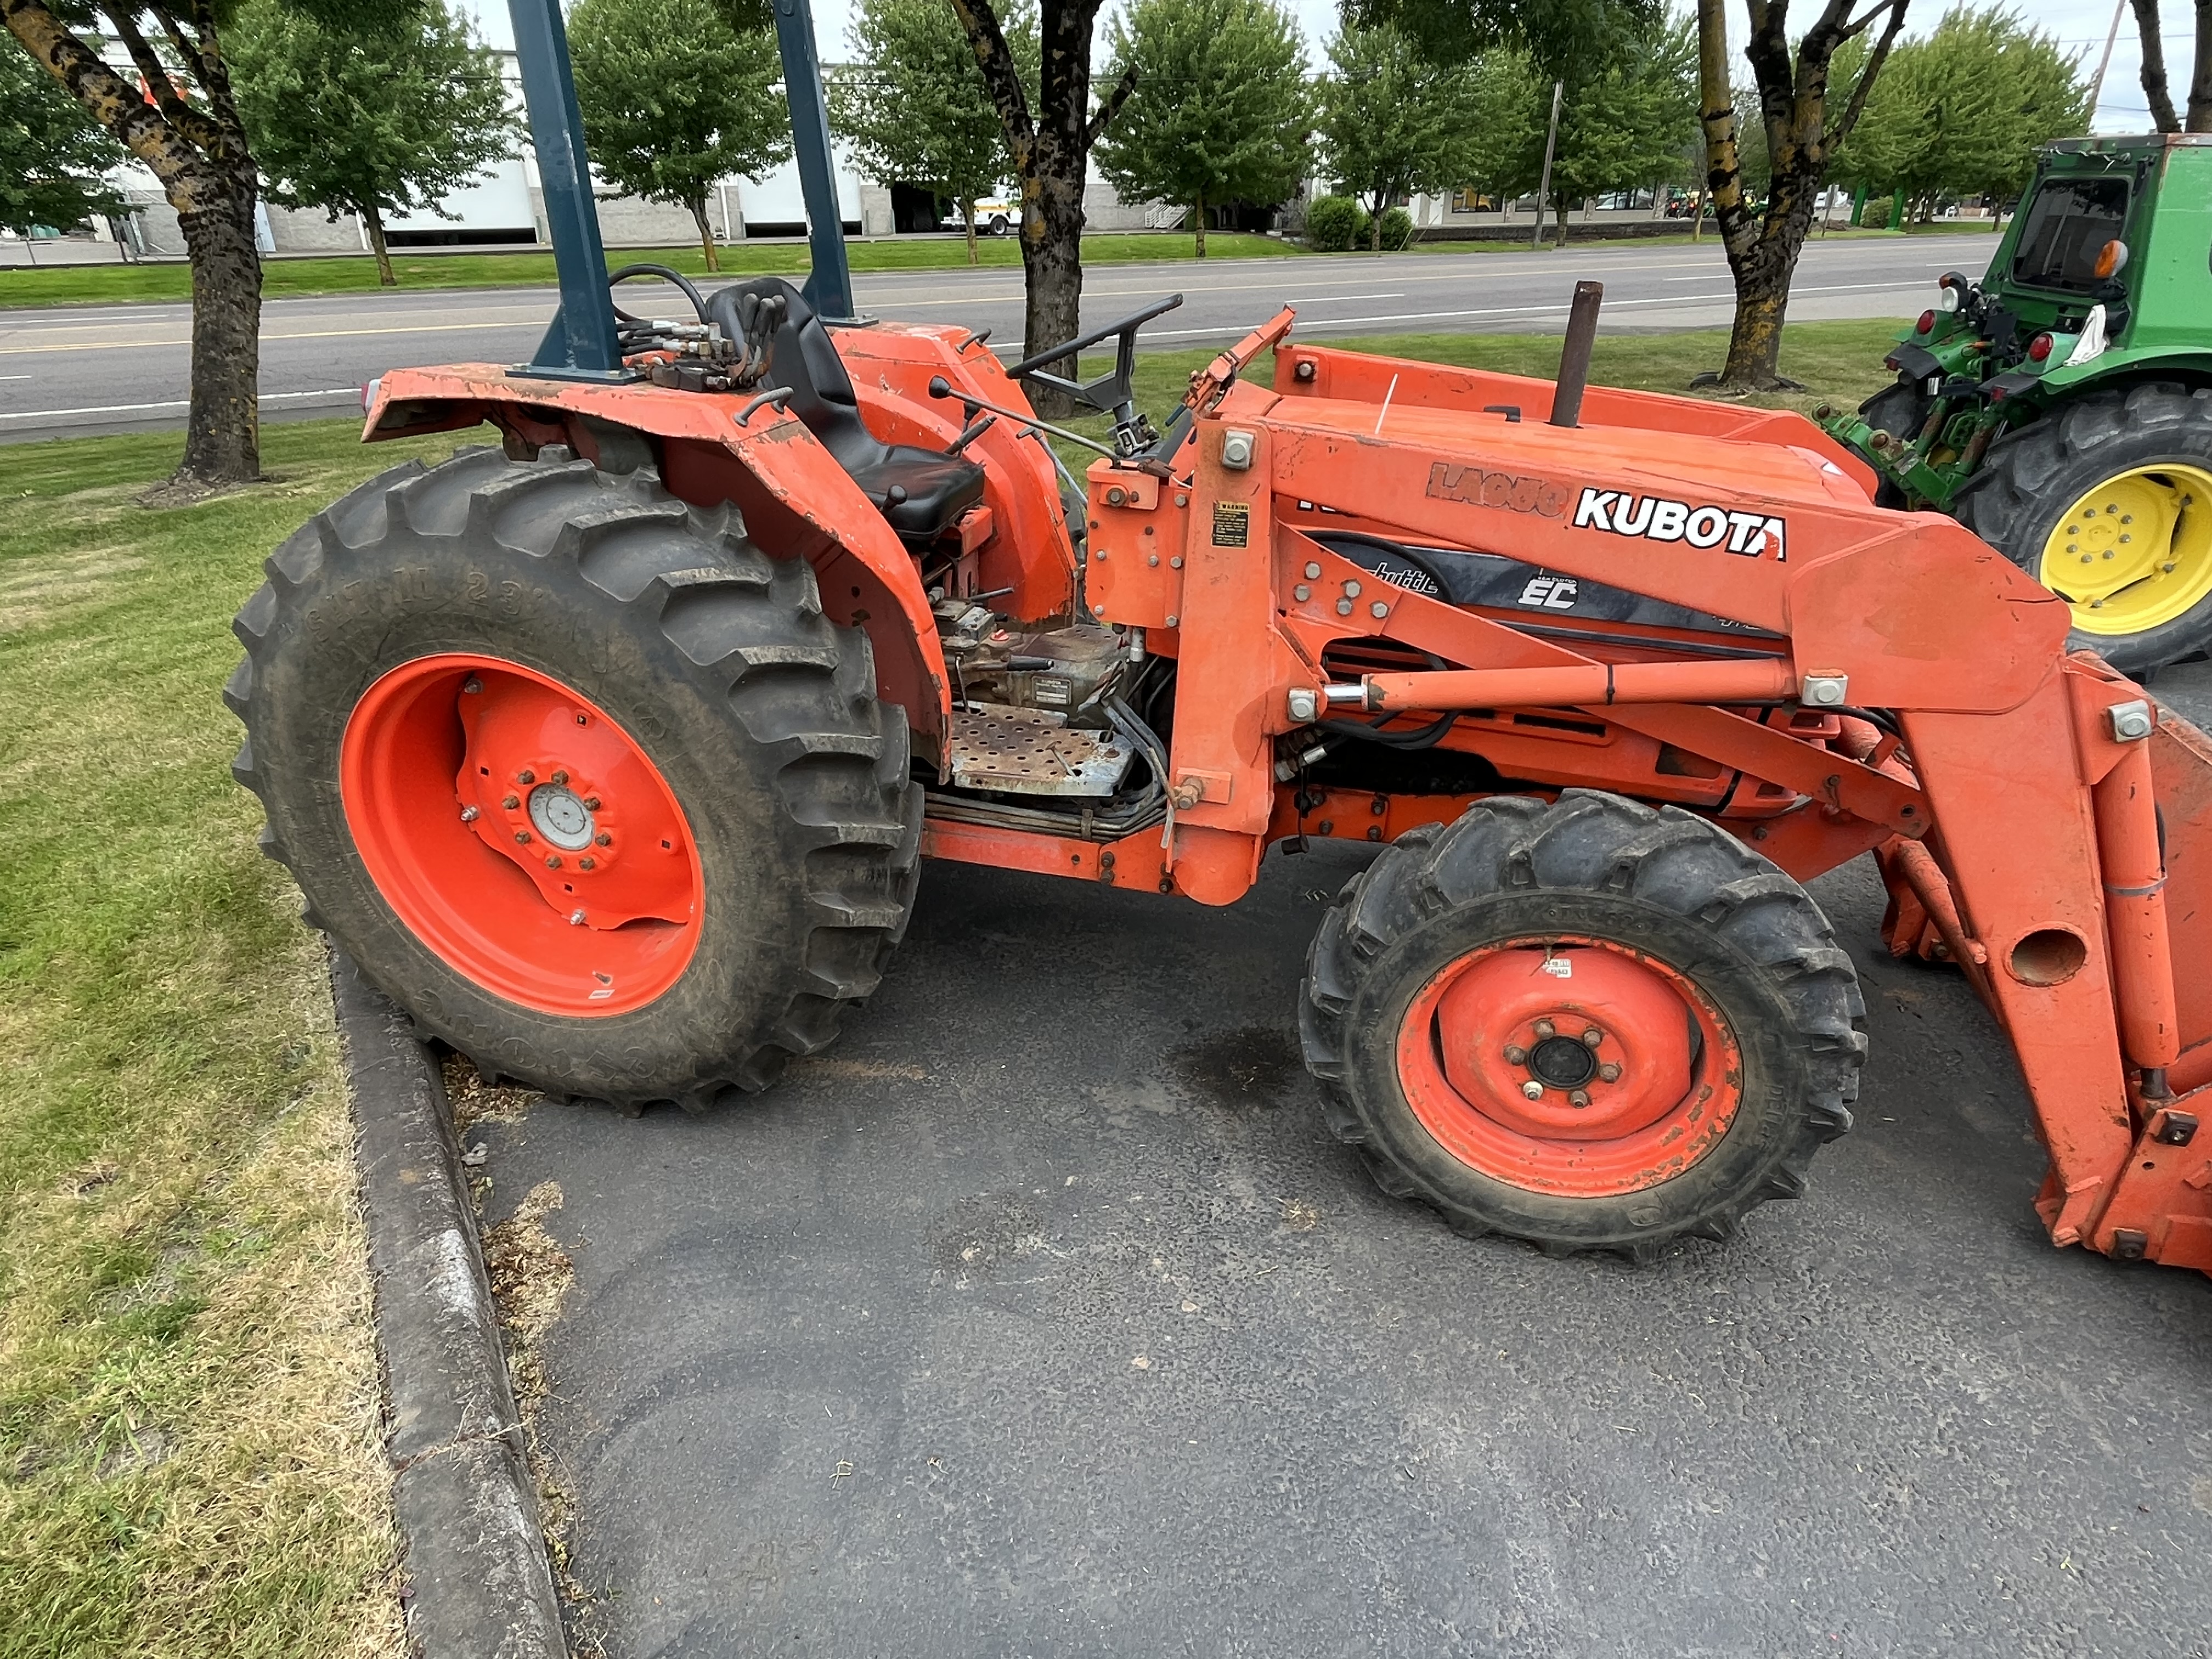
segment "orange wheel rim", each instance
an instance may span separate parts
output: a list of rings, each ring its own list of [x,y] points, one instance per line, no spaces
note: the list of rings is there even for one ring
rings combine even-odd
[[[1429,981],[1408,1010],[1400,1030],[1397,1062],[1408,1103],[1420,1124],[1453,1156],[1483,1175],[1518,1188],[1559,1196],[1598,1198],[1647,1189],[1682,1174],[1720,1144],[1741,1103],[1741,1052],[1722,1012],[1689,978],[1653,957],[1607,940],[1558,936],[1502,941],[1456,959]]]
[[[416,659],[383,674],[355,705],[341,742],[340,791],[348,825],[373,881],[404,924],[452,968],[493,994],[548,1014],[592,1017],[622,1013],[653,1000],[680,978],[696,951],[704,905],[698,848],[672,789],[633,738],[587,698],[543,673],[498,658],[452,653]]]

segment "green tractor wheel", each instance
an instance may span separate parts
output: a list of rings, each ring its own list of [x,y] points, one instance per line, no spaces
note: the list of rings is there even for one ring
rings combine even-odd
[[[2095,650],[2124,672],[2142,673],[2212,647],[2212,392],[2163,382],[2094,391],[1993,444],[1982,469],[1955,500],[1960,521],[2072,605],[2075,646]]]

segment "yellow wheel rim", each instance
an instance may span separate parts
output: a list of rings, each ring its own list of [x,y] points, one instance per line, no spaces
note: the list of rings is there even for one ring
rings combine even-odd
[[[2096,485],[2070,505],[2047,537],[2037,575],[2043,584],[2070,602],[2075,627],[2089,635],[2123,635],[2142,633],[2185,615],[2212,593],[2212,472],[2194,465],[2160,464],[2129,470]]]

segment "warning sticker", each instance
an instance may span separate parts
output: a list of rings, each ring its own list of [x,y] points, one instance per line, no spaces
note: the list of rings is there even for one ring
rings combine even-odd
[[[1215,501],[1213,507],[1212,544],[1217,546],[1242,548],[1249,546],[1252,508],[1248,502]]]

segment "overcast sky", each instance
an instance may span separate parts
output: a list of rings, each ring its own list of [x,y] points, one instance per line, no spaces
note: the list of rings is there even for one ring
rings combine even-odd
[[[2092,130],[2102,132],[2148,131],[2151,125],[2139,79],[2140,47],[2131,12],[2124,15],[2103,84]],[[2115,15],[2113,0],[2027,0],[2015,8],[2029,21],[2056,36],[2064,50],[2081,54],[2086,73],[2094,73]],[[2164,0],[2168,71],[2181,77],[2177,102],[2185,100],[2187,73],[2191,53],[2193,8],[2184,0]],[[835,60],[848,57],[847,26],[854,9],[853,0],[812,0],[817,37],[824,57]],[[1307,36],[1310,55],[1317,64],[1324,40],[1334,28],[1339,11],[1334,0],[1286,0]],[[476,14],[492,45],[512,47],[505,0],[460,0],[465,9]],[[1911,33],[1932,28],[1944,9],[1943,0],[1912,0],[1909,18]],[[1816,0],[1800,0],[1800,10],[1814,11]],[[1741,29],[1741,10],[1731,7],[1732,21]],[[1748,68],[1738,61],[1738,76],[1747,81]]]

